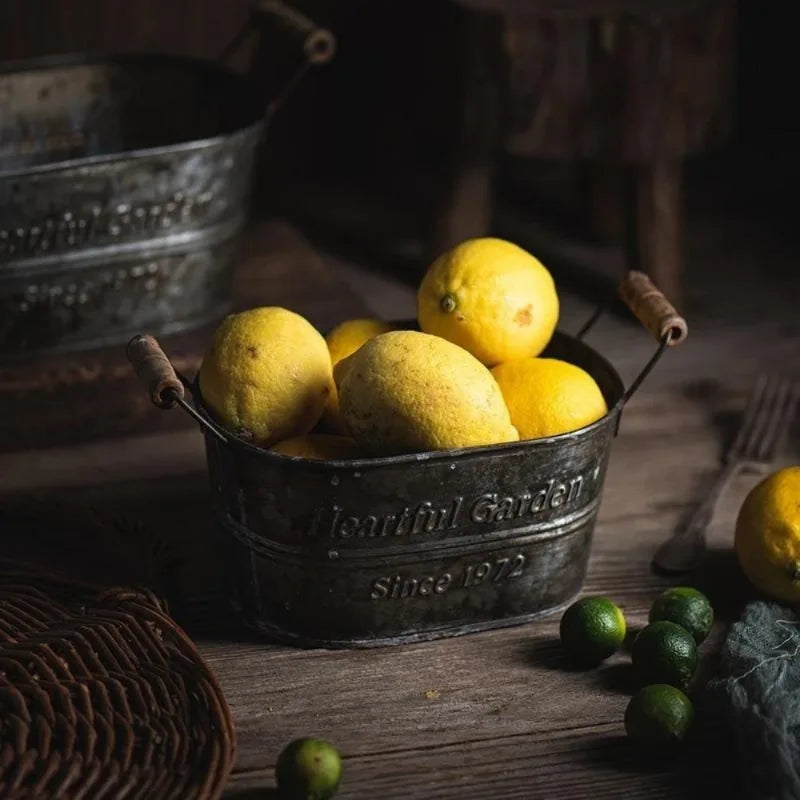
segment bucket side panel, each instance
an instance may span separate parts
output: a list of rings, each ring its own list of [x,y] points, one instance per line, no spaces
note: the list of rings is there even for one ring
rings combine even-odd
[[[465,553],[457,550],[427,558],[420,552],[401,558],[377,559],[373,561],[338,559],[334,554],[328,562],[303,562],[274,553],[259,553],[238,538],[230,529],[226,549],[231,582],[229,588],[234,605],[247,624],[282,639],[321,646],[354,646],[443,636],[514,623],[560,608],[580,590],[586,570],[595,517],[556,538],[516,537]]]

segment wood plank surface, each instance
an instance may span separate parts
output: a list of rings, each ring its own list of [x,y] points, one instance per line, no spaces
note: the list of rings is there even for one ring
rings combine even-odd
[[[362,651],[299,650],[260,642],[238,632],[221,638],[218,631],[203,631],[202,621],[182,616],[178,607],[176,615],[195,637],[223,687],[237,724],[238,758],[227,796],[246,797],[256,789],[271,785],[274,759],[283,744],[295,735],[312,734],[328,737],[340,746],[346,759],[347,780],[341,797],[512,797],[629,797],[685,797],[688,787],[711,786],[719,779],[713,770],[695,772],[686,764],[655,764],[645,770],[623,736],[622,717],[631,686],[627,655],[618,655],[597,671],[573,671],[566,662],[557,641],[557,616],[521,627],[417,645]],[[672,422],[681,424],[682,434],[671,447],[661,426],[652,431],[644,420],[663,415],[663,394],[645,394],[630,412],[613,452],[585,592],[609,594],[622,605],[633,630],[645,624],[648,606],[659,588],[669,583],[650,573],[649,560],[655,546],[698,497],[715,466],[716,437],[694,405],[676,402]],[[150,526],[201,546],[208,515],[202,452],[193,448],[187,431],[162,442],[176,460],[167,473],[151,478],[153,437],[93,445],[93,458],[69,459],[66,453],[51,452],[54,462],[92,464],[71,484],[71,501],[88,501],[109,515],[134,515]],[[697,579],[719,608],[726,609],[739,586],[731,559],[722,552]],[[112,449],[125,452],[126,482],[101,467],[114,460]],[[732,392],[719,408],[739,405],[742,397]],[[717,532],[720,551],[729,544],[730,530]]]
[[[170,432],[95,441],[76,447],[0,454],[0,518],[5,552],[32,553],[57,565],[78,564],[91,573],[102,563],[106,580],[148,581],[147,557],[158,542],[167,543],[178,557],[164,586],[174,614],[192,636],[220,681],[235,720],[239,751],[226,798],[272,797],[274,762],[282,746],[295,736],[318,735],[334,741],[345,757],[342,798],[679,798],[708,796],[712,790],[735,796],[713,745],[694,747],[670,760],[645,760],[624,738],[623,715],[632,687],[628,654],[619,653],[597,670],[573,670],[566,661],[557,641],[558,614],[524,626],[419,644],[355,651],[301,650],[257,640],[223,614],[211,548],[210,510],[201,437],[194,428]],[[701,498],[715,472],[722,446],[738,421],[753,375],[762,369],[784,369],[798,352],[798,337],[775,321],[756,329],[700,324],[684,346],[668,353],[627,409],[613,448],[584,591],[606,595],[621,603],[633,632],[645,624],[650,603],[660,589],[672,582],[651,572],[651,553]],[[733,518],[744,491],[758,476],[744,475],[724,494],[711,536],[711,556],[691,581],[709,593],[719,618],[714,633],[703,647],[703,674],[713,667],[715,644],[748,595],[730,550]],[[629,382],[652,351],[653,342],[629,321],[610,316],[591,335],[592,344],[611,359]],[[323,320],[364,308],[327,276],[324,293],[306,281],[299,262],[283,284],[286,302],[301,297]],[[63,509],[88,508],[97,520],[119,520],[120,545],[106,529]],[[282,286],[266,273],[258,277],[279,297]],[[585,310],[565,299],[566,321]],[[102,561],[103,547],[116,552],[116,563]],[[797,458],[797,451],[787,450],[782,459]],[[723,359],[729,366],[712,374]],[[18,536],[22,519],[26,536]]]

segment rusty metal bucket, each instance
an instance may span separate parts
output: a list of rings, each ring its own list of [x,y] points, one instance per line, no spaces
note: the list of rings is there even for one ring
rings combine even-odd
[[[158,407],[180,404],[197,418],[204,432],[211,489],[217,524],[225,539],[223,571],[233,606],[249,625],[272,638],[303,646],[338,647],[376,646],[448,636],[525,622],[563,607],[580,591],[585,575],[610,449],[624,406],[667,347],[683,342],[688,326],[642,273],[630,273],[619,287],[622,298],[659,341],[656,352],[627,392],[613,366],[580,339],[600,315],[596,313],[577,337],[557,332],[544,354],[573,362],[594,376],[610,409],[602,419],[580,430],[554,437],[493,446],[344,461],[317,461],[281,455],[257,447],[222,429],[204,409],[197,382],[181,381],[152,337],[135,337],[127,353]],[[193,394],[194,408],[184,398],[184,386]]]
[[[164,335],[192,329],[222,317],[231,305],[233,257],[247,216],[256,150],[278,105],[310,66],[327,62],[335,50],[334,36],[281,2],[262,0],[254,4],[252,18],[214,64],[176,56],[138,55],[51,58],[0,66],[0,362],[24,359],[36,354],[89,348],[124,342],[142,327]],[[254,79],[234,74],[221,66],[248,34],[273,28],[291,38],[299,55],[273,96],[263,98]]]

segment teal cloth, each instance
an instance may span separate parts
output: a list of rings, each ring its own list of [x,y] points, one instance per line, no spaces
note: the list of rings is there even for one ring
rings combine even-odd
[[[738,769],[744,796],[761,800],[798,800],[800,796],[800,619],[795,612],[776,604],[758,601],[748,604],[740,620],[731,626],[721,651],[718,675],[706,685],[709,709],[724,728],[735,749],[728,762]]]

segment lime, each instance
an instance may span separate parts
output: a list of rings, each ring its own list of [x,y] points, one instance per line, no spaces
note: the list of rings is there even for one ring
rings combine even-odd
[[[625,728],[628,736],[637,742],[649,746],[666,745],[683,740],[691,726],[694,716],[693,706],[689,698],[680,690],[670,685],[662,684],[651,684],[640,689],[631,699],[625,713]]]
[[[694,638],[686,629],[676,623],[664,620],[652,623],[643,629],[634,640],[631,653],[633,665],[642,683],[664,683],[680,688],[686,687],[694,674],[697,662],[697,650]]]
[[[341,757],[335,747],[325,741],[312,738],[300,738],[289,743],[280,754],[276,767],[276,777],[280,796],[289,800],[326,800],[336,794],[341,779],[342,769]]]
[[[597,664],[615,652],[623,643],[626,633],[626,621],[619,607],[605,597],[586,597],[572,604],[562,616],[560,624],[560,638],[564,647],[573,658],[582,663],[589,664]]]
[[[697,644],[701,643],[707,636],[713,624],[714,616],[712,607],[706,596],[696,589],[689,587],[675,587],[666,590],[656,599],[651,608],[649,618],[650,623],[662,620],[667,620],[680,625],[692,634]]]

